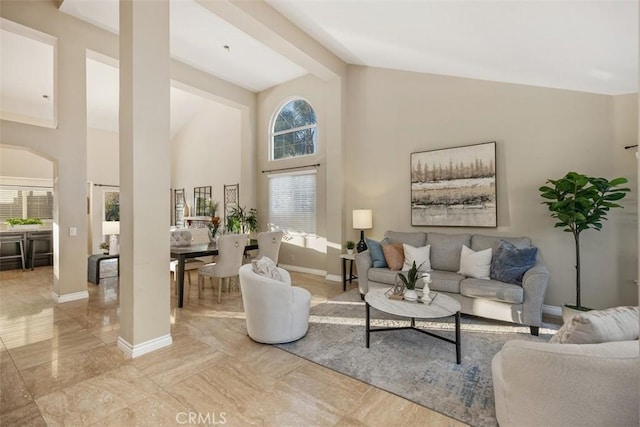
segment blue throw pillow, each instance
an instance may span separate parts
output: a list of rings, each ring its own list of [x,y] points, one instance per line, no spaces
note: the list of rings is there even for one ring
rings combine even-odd
[[[372,266],[375,268],[384,268],[388,267],[382,248],[381,242],[374,240],[366,238],[366,243],[372,259]]]
[[[500,240],[495,254],[492,259],[489,278],[512,284],[521,285],[524,273],[531,268],[535,264],[537,253],[537,247],[522,248],[518,248],[511,243],[504,240]]]

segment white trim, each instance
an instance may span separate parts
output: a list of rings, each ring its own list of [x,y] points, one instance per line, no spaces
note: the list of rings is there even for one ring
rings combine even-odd
[[[167,334],[136,345],[132,345],[123,338],[120,335],[117,340],[117,346],[127,357],[132,359],[154,351],[163,348],[172,344],[172,338],[170,334]]]
[[[276,132],[273,133],[272,136],[276,136],[283,135],[283,134],[296,132],[302,130],[317,128],[317,123],[315,124],[307,125],[295,128],[289,128],[289,129]]]
[[[303,267],[290,265],[280,264],[278,266],[286,270],[291,271],[305,273],[322,276],[326,276],[326,274],[327,274],[325,270],[314,269]]]
[[[340,275],[332,274],[327,274],[325,277],[326,280],[342,283],[342,278]]]
[[[543,314],[545,314],[554,316],[558,317],[562,317],[562,308],[558,306],[544,305],[543,304],[542,310]]]
[[[16,187],[17,189],[21,189],[25,187],[37,187],[49,189],[53,190],[53,179],[22,177],[0,176],[0,185],[7,187]]]
[[[88,299],[89,295],[87,290],[83,291],[66,294],[60,295],[55,292],[52,292],[52,297],[56,303],[64,303],[84,299]]]

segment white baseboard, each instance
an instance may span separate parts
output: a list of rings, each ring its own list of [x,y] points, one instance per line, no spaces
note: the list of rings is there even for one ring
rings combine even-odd
[[[325,279],[330,281],[339,282],[341,283],[342,281],[342,276],[333,274],[326,274]]]
[[[132,359],[151,352],[170,345],[172,344],[172,338],[170,334],[165,335],[136,345],[132,345],[123,338],[118,336],[117,346],[127,357]]]
[[[562,317],[562,308],[558,306],[544,305],[543,304],[542,310],[543,314],[545,314],[554,316],[558,317]]]
[[[289,271],[298,272],[316,275],[323,276],[327,275],[325,270],[313,269],[304,267],[289,265],[282,264],[278,264],[278,266],[284,269]]]
[[[88,291],[83,291],[72,293],[60,295],[55,292],[52,292],[52,297],[56,303],[64,303],[84,299],[88,299],[89,297]]]

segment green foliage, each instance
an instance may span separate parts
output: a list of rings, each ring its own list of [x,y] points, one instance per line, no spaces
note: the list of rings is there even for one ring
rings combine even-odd
[[[356,244],[355,243],[355,242],[350,240],[346,242],[346,248],[349,249],[353,250],[354,249]]]
[[[215,238],[219,232],[221,227],[221,222],[219,217],[212,217],[211,222],[207,223],[206,224],[207,230],[208,228],[209,233],[212,238]]]
[[[120,219],[119,192],[109,192],[105,194],[105,199],[104,203],[105,213],[105,221],[119,221]]]
[[[37,225],[44,224],[42,220],[38,218],[25,218],[27,219],[19,218],[8,218],[5,222],[6,224],[13,225]]]
[[[419,268],[413,260],[413,264],[406,274],[406,276],[402,273],[398,273],[397,277],[403,282],[407,289],[414,290],[418,280],[422,279],[425,276],[419,272]]]
[[[541,203],[547,205],[552,217],[558,220],[554,226],[576,235],[587,229],[601,230],[603,226],[603,222],[611,208],[623,207],[615,202],[623,199],[630,190],[629,188],[620,188],[619,186],[628,182],[626,178],[617,178],[609,181],[604,178],[589,177],[575,172],[569,172],[564,177],[557,180],[550,180],[546,181],[553,186],[540,187],[541,196],[548,200]]]
[[[227,226],[227,231],[234,233],[248,233],[253,231],[257,231],[258,226],[257,209],[254,208],[248,209],[244,207],[237,206],[232,208],[230,214],[226,218]]]
[[[600,177],[591,177],[574,172],[569,172],[562,178],[555,180],[547,180],[547,185],[539,188],[542,197],[547,200],[541,202],[546,205],[551,214],[557,221],[553,227],[561,228],[566,232],[571,232],[574,236],[576,255],[576,308],[582,310],[580,280],[581,275],[580,256],[580,233],[588,229],[601,230],[609,212],[613,208],[623,208],[616,202],[623,199],[631,189],[621,186],[629,181],[625,178],[616,178],[610,181]]]

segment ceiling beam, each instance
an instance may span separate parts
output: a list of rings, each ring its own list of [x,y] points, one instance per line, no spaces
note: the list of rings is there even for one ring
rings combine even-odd
[[[214,1],[206,0],[195,0],[199,4],[265,45],[307,70],[312,74],[321,79],[326,81],[338,76],[343,76],[346,72],[346,64],[334,54],[278,12],[263,0],[218,0]]]

